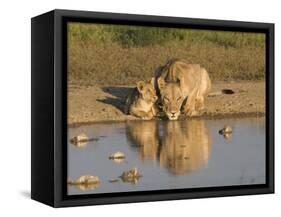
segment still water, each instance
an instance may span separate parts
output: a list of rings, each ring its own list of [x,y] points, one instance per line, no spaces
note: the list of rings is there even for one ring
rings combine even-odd
[[[135,191],[190,188],[255,184],[265,184],[265,118],[242,118],[240,119],[198,120],[172,121],[142,121],[115,123],[100,123],[68,128],[68,141],[73,137],[81,133],[86,133],[92,140],[80,148],[68,142],[68,177],[74,180],[84,175],[90,175],[99,176],[100,184],[92,188],[83,188],[76,186],[68,186],[68,195]],[[123,172],[131,169],[137,167],[142,177],[133,183],[124,182],[119,178]],[[118,151],[123,152],[127,158],[121,162],[110,161],[109,156]],[[232,126],[233,132],[229,139],[217,133],[225,125]],[[116,180],[110,183],[112,179]]]

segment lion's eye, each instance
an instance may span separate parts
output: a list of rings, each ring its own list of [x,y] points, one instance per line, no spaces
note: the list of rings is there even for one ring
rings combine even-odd
[[[169,102],[169,99],[166,97],[164,97],[164,100],[168,102]]]
[[[181,99],[181,97],[177,98],[177,101],[180,101]]]

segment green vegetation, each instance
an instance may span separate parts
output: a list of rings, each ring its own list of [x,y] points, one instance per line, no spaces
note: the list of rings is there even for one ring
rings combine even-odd
[[[94,24],[70,23],[68,26],[68,73],[70,82],[81,81],[87,82],[90,84],[132,84],[141,79],[147,80],[152,77],[156,68],[172,58],[181,58],[193,63],[198,63],[205,67],[210,73],[211,79],[216,80],[255,80],[264,79],[265,73],[265,35],[258,33],[246,33],[187,29],[133,26]]]

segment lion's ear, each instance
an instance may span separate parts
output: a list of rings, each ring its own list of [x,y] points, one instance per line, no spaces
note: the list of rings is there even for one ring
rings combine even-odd
[[[159,89],[161,90],[159,91],[162,91],[166,84],[165,80],[163,79],[165,78],[159,77],[157,81]]]
[[[155,89],[155,78],[153,76],[150,81],[150,82],[153,86]]]
[[[140,93],[144,90],[145,83],[143,82],[145,81],[138,81],[137,84],[137,88]]]

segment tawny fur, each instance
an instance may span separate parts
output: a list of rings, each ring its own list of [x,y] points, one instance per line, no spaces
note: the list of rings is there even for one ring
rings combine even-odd
[[[156,91],[154,87],[155,82],[153,77],[151,81],[147,82],[141,81],[137,82],[137,86],[127,98],[126,101],[125,109],[125,113],[128,114],[135,116],[142,119],[149,120],[153,118],[157,113],[157,109],[155,104],[157,100],[157,98]]]
[[[157,92],[163,106],[163,110],[167,117],[171,120],[175,120],[179,117],[181,110],[185,115],[190,116],[194,116],[199,115],[201,111],[205,108],[205,98],[209,92],[211,88],[211,82],[208,73],[206,69],[197,64],[190,64],[183,60],[174,59],[167,62],[164,66],[159,68],[155,74],[157,88]]]

